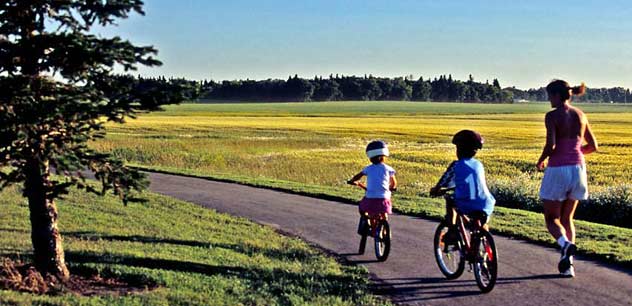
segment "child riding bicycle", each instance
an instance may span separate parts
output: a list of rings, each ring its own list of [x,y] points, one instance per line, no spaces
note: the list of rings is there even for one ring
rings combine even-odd
[[[371,165],[366,166],[363,170],[351,178],[347,183],[354,185],[362,186],[359,181],[363,176],[367,176],[366,191],[364,198],[360,201],[359,208],[361,216],[360,220],[359,231],[362,227],[362,222],[366,220],[363,218],[364,214],[375,215],[383,213],[392,214],[391,192],[397,189],[397,182],[395,176],[396,171],[391,167],[385,164],[386,157],[389,156],[389,151],[385,142],[381,141],[371,141],[366,148],[366,156],[371,160]]]
[[[458,160],[452,162],[447,169],[438,182],[430,191],[430,196],[438,196],[442,194],[442,190],[448,188],[454,188],[454,196],[446,201],[446,219],[450,224],[448,232],[446,234],[446,243],[454,243],[458,238],[458,231],[456,227],[456,214],[455,209],[466,215],[473,212],[482,211],[487,215],[488,220],[492,213],[496,201],[489,191],[485,179],[484,168],[481,162],[474,158],[478,150],[482,148],[484,140],[479,133],[471,130],[461,130],[453,136],[452,143],[456,145],[456,153]],[[483,220],[484,224],[487,220]],[[487,230],[487,223],[485,227]]]

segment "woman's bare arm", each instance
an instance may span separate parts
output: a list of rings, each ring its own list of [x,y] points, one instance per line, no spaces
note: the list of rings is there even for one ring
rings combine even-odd
[[[540,170],[544,170],[544,161],[550,156],[553,151],[555,147],[556,139],[556,134],[555,125],[552,113],[547,113],[545,117],[545,124],[547,132],[546,135],[546,143],[544,147],[541,155],[537,163],[536,167]]]
[[[598,149],[598,145],[596,139],[593,134],[589,123],[586,121],[584,137],[587,143],[586,144],[582,146],[581,150],[583,154],[589,154],[597,151]]]

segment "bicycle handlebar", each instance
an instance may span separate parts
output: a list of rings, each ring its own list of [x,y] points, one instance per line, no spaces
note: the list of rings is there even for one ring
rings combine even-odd
[[[354,185],[365,190],[366,190],[366,184],[358,181],[354,181],[348,180],[346,183],[350,185]],[[389,190],[392,192],[396,192],[397,190],[397,188],[393,188]]]
[[[439,188],[435,190],[434,188],[430,190],[430,195],[436,197],[442,196],[446,194],[451,191],[453,191],[456,189],[453,187],[451,188]]]
[[[358,186],[358,187],[363,189],[366,190],[366,185],[364,183],[357,181],[348,180],[347,183],[347,184],[352,185]]]

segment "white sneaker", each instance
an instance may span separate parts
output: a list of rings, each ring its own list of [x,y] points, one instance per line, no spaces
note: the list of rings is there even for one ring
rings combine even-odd
[[[558,265],[558,272],[563,273],[569,269],[572,265],[571,260],[572,256],[576,253],[577,249],[576,245],[570,242],[567,242],[562,249],[562,256],[560,261]]]
[[[575,273],[574,266],[571,265],[568,269],[560,273],[562,276],[571,278],[575,277]]]

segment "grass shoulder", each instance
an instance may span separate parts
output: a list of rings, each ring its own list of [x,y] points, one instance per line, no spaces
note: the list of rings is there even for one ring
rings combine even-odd
[[[245,219],[222,214],[171,198],[150,193],[146,194],[147,203],[124,206],[114,197],[98,197],[73,191],[66,199],[59,202],[60,214],[60,226],[65,245],[67,262],[71,271],[94,271],[105,277],[116,276],[129,279],[141,278],[156,284],[157,288],[126,295],[79,296],[73,294],[47,295],[35,295],[16,291],[0,290],[0,305],[26,305],[35,304],[58,305],[267,305],[308,304],[336,305],[387,304],[369,293],[367,271],[361,267],[345,266],[299,239],[278,234],[271,228],[256,224]],[[28,208],[17,189],[8,189],[0,193],[1,214],[0,256],[29,262],[31,254]]]

